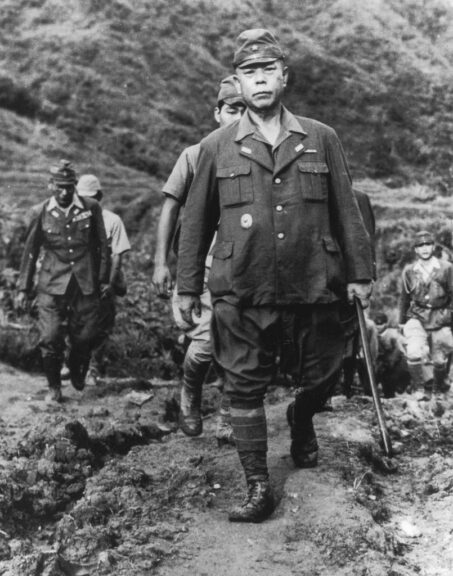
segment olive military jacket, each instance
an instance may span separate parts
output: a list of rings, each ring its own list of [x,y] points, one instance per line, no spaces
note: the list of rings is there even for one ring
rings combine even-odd
[[[282,131],[273,149],[262,137],[247,113],[237,122],[214,131],[203,140],[193,183],[190,190],[184,214],[178,264],[178,293],[183,294],[198,294],[202,292],[205,257],[215,230],[218,226],[217,241],[212,251],[213,259],[208,285],[214,299],[220,298],[246,305],[280,305],[330,303],[342,297],[347,282],[371,280],[373,275],[371,243],[351,188],[350,178],[342,147],[334,130],[312,119],[296,117],[282,107]]]
[[[101,207],[98,202],[90,198],[81,198],[74,196],[75,201],[67,215],[57,208],[55,201],[51,198],[33,209],[31,221],[27,234],[18,283],[19,290],[30,290],[32,284],[38,258],[42,248],[43,254],[41,266],[39,271],[38,290],[52,295],[64,295],[70,280],[74,276],[83,294],[88,295],[98,290],[100,283],[108,283],[108,262],[109,254]]]

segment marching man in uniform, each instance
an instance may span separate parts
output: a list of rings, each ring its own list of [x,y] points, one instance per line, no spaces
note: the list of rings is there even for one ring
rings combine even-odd
[[[39,317],[40,343],[44,371],[50,388],[49,400],[62,401],[60,372],[64,354],[66,329],[69,337],[70,349],[68,364],[72,384],[78,391],[83,389],[90,358],[91,346],[97,327],[99,298],[108,288],[108,249],[101,208],[97,202],[89,198],[82,199],[75,193],[76,175],[69,161],[62,160],[58,166],[51,166],[49,188],[53,196],[33,209],[30,227],[27,234],[18,283],[19,292],[18,305],[25,306],[31,290],[38,257],[42,249],[43,255],[37,287],[37,301]]]
[[[124,224],[120,216],[103,207],[102,212],[109,252],[109,290],[105,291],[100,301],[97,334],[94,342],[89,371],[87,380],[91,379],[95,385],[99,377],[105,376],[106,370],[106,350],[109,337],[115,327],[116,307],[116,296],[124,296],[127,292],[127,286],[122,266],[124,255],[131,250],[131,247]],[[100,181],[94,174],[83,174],[77,182],[77,194],[82,198],[92,198],[101,204],[103,197],[103,192]]]
[[[453,351],[453,337],[451,329],[453,297],[453,267],[451,263],[434,257],[435,244],[433,235],[427,231],[419,231],[414,238],[414,250],[417,258],[415,262],[406,266],[402,274],[402,288],[400,302],[400,322],[406,342],[406,354],[408,368],[413,388],[421,392],[423,400],[429,400],[434,392],[445,392],[449,390],[448,375],[448,357]]]
[[[213,132],[202,141],[197,168],[186,206],[180,243],[177,282],[182,316],[190,323],[199,314],[206,255],[216,229],[217,239],[212,251],[213,261],[208,283],[214,305],[212,332],[215,358],[224,371],[231,402],[231,419],[236,445],[247,483],[247,495],[243,503],[232,510],[228,519],[239,522],[261,522],[273,512],[274,504],[267,465],[267,436],[264,400],[266,389],[274,374],[275,360],[281,340],[281,321],[292,322],[293,340],[297,344],[300,381],[303,385],[289,414],[291,433],[291,454],[296,467],[316,466],[318,447],[311,417],[323,405],[338,380],[343,358],[344,340],[339,314],[339,301],[347,295],[351,301],[357,296],[365,307],[371,290],[373,271],[371,243],[351,188],[351,180],[341,145],[334,129],[308,118],[294,116],[281,103],[288,76],[284,53],[275,36],[266,29],[251,29],[238,36],[233,62],[248,109],[239,121]]]

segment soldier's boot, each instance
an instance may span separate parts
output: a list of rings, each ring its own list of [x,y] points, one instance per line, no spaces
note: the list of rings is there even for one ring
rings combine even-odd
[[[68,361],[68,366],[70,373],[70,377],[71,383],[74,388],[79,391],[83,390],[85,386],[85,380],[89,365],[90,358],[77,353],[73,348],[69,354]]]
[[[222,394],[216,427],[215,435],[219,447],[226,445],[234,446],[235,444],[233,430],[231,423],[230,398],[224,391]]]
[[[199,361],[186,355],[183,368],[184,375],[181,389],[180,404],[179,425],[184,434],[191,437],[199,436],[203,430],[203,426],[201,412],[202,386],[206,375],[210,365],[210,361]]]
[[[42,359],[43,369],[48,382],[49,388],[49,393],[46,399],[50,401],[58,402],[59,403],[63,401],[63,398],[61,390],[61,378],[60,374],[61,368],[61,363],[58,358],[46,356]]]
[[[434,365],[434,378],[433,391],[435,394],[438,393],[440,394],[448,392],[450,389],[450,385],[448,381],[447,364],[443,365]]]
[[[428,401],[431,399],[432,395],[433,382],[432,379],[425,381],[422,363],[421,361],[408,361],[407,364],[409,373],[411,380],[411,392],[417,393],[419,397],[418,399],[422,401]]]
[[[234,522],[241,522],[260,523],[269,517],[274,510],[275,504],[273,495],[268,476],[266,458],[266,452],[247,451],[238,453],[245,472],[247,484],[247,494],[243,502],[237,506],[233,508],[229,514],[229,521]]]
[[[307,416],[301,417],[296,417],[296,401],[292,401],[287,408],[287,419],[291,433],[291,443],[290,452],[296,468],[312,468],[317,466],[318,462],[318,445],[316,435],[311,417]]]

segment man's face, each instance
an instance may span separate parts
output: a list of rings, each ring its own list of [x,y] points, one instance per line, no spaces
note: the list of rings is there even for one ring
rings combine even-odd
[[[287,81],[287,69],[280,59],[275,62],[266,64],[264,63],[252,63],[243,67],[237,67],[236,72],[239,79],[242,91],[242,95],[248,107],[255,111],[264,111],[272,109],[279,103]]]
[[[215,118],[221,127],[230,124],[235,121],[239,119],[243,114],[245,110],[245,105],[241,103],[231,104],[223,103],[220,109],[216,106],[214,113]]]
[[[427,260],[432,257],[434,250],[434,243],[432,242],[427,241],[422,243],[415,247],[415,252],[418,257],[423,260]]]
[[[58,185],[54,183],[51,183],[50,186],[52,193],[56,200],[59,206],[63,208],[67,208],[72,202],[75,190],[75,185],[71,184],[65,185]]]

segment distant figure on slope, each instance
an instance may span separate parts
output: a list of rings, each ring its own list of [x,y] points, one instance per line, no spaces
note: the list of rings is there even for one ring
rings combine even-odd
[[[104,376],[106,371],[105,351],[109,336],[112,332],[115,324],[116,308],[115,300],[117,296],[125,296],[127,288],[122,266],[122,258],[131,248],[124,224],[120,216],[109,210],[102,208],[102,214],[105,227],[110,258],[109,265],[109,280],[108,287],[100,301],[99,317],[96,337],[93,345],[93,349],[88,377],[95,383],[100,376]],[[100,203],[103,198],[103,193],[99,179],[95,175],[87,174],[81,176],[77,184],[77,192],[80,197],[91,198]]]
[[[83,390],[90,359],[90,354],[97,327],[100,297],[108,292],[108,248],[101,208],[96,201],[88,198],[81,199],[76,192],[76,174],[69,161],[62,160],[58,166],[51,166],[49,188],[53,196],[32,210],[31,221],[25,244],[18,283],[19,293],[17,306],[24,306],[30,294],[38,257],[43,250],[43,258],[38,281],[38,303],[40,338],[40,346],[44,371],[50,388],[48,399],[58,402],[62,401],[60,370],[63,362],[66,334],[70,343],[68,363],[72,385],[78,390]]]
[[[376,371],[376,375],[377,381],[381,384],[385,398],[390,398],[394,397],[396,392],[401,393],[405,392],[410,386],[410,378],[405,355],[405,347],[404,338],[397,328],[389,326],[388,316],[382,312],[377,312],[374,317],[374,321],[377,329],[378,337],[378,351]]]
[[[201,405],[202,385],[213,359],[210,332],[212,312],[211,297],[206,285],[212,258],[208,257],[205,263],[205,280],[203,293],[201,299],[201,315],[194,327],[184,322],[179,311],[178,297],[176,291],[173,297],[173,311],[176,322],[191,340],[184,359],[181,397],[180,428],[187,436],[196,436],[202,433]],[[189,189],[193,179],[201,145],[197,144],[184,150],[177,161],[163,189],[165,196],[158,227],[153,284],[159,296],[166,296],[172,291],[173,282],[167,261],[172,241],[180,235],[177,226],[179,214],[186,202]],[[214,114],[216,120],[220,126],[225,126],[238,120],[245,110],[245,104],[239,90],[239,84],[235,76],[230,76],[221,81]],[[227,396],[223,395],[217,424],[216,435],[219,443],[228,442],[232,443],[232,431],[229,421],[229,401]]]
[[[434,256],[434,237],[429,231],[421,231],[414,235],[414,249],[417,260],[405,267],[402,274],[402,286],[400,302],[400,321],[406,341],[408,367],[411,377],[412,385],[415,390],[424,390],[421,400],[429,400],[434,392],[441,393],[449,390],[447,369],[449,356],[453,351],[453,337],[451,329],[451,312],[453,304],[453,265]]]

